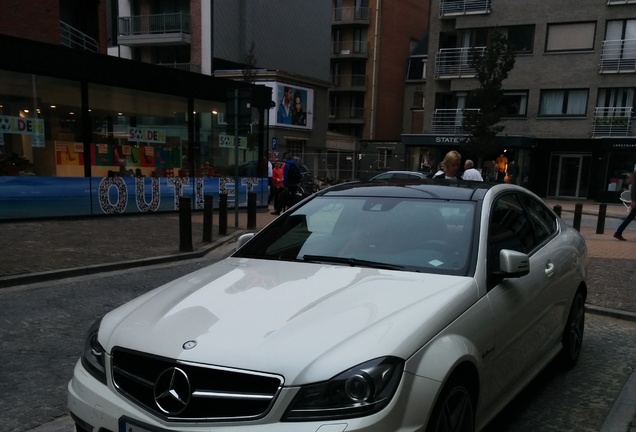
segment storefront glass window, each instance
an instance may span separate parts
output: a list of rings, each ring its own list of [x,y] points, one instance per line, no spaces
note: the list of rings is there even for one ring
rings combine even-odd
[[[211,101],[195,100],[194,104],[196,113],[195,132],[195,164],[198,169],[204,168],[213,176],[234,177],[236,152],[235,145],[235,135],[226,131],[227,124],[224,117],[225,111],[225,104]],[[242,128],[238,136],[238,161],[240,177],[258,177],[258,150],[257,141],[253,132],[257,131],[257,124],[254,118],[251,127]]]
[[[132,176],[159,177],[188,177],[190,164],[188,158],[187,98],[100,85],[89,85],[88,92],[92,138],[90,145],[91,169],[92,177]]]
[[[70,81],[28,74],[0,71],[0,175],[20,176],[84,176],[83,167],[81,136],[81,92],[79,83]],[[77,166],[78,170],[68,170],[68,166]]]

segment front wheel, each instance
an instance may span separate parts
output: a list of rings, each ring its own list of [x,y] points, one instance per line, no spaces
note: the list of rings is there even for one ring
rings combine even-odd
[[[474,432],[474,415],[473,402],[469,390],[456,379],[452,378],[444,388],[435,407],[426,430],[428,432]]]
[[[585,299],[582,292],[578,291],[575,296],[570,311],[562,339],[562,350],[560,354],[561,360],[565,368],[569,369],[575,366],[579,357],[582,347],[585,318]]]

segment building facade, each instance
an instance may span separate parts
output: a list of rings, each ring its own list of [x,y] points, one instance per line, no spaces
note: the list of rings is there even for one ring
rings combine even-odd
[[[405,109],[415,113],[405,125],[404,143],[407,147],[407,168],[419,169],[427,164],[439,162],[447,150],[460,148],[465,139],[461,126],[468,92],[479,86],[470,58],[484,51],[495,28],[502,31],[517,52],[515,66],[504,83],[506,114],[501,123],[505,128],[497,139],[499,149],[491,154],[472,156],[482,158],[485,171],[503,154],[510,161],[514,160],[521,171],[517,181],[543,196],[571,198],[590,198],[602,201],[616,201],[636,163],[636,137],[632,131],[633,110],[636,87],[636,3],[627,0],[544,2],[529,2],[521,0],[433,0],[426,53],[421,55],[425,62],[423,80],[413,76],[408,84]]]
[[[328,51],[331,19],[331,10],[327,1],[301,3],[291,0],[264,1],[230,0],[180,0],[172,2],[158,2],[150,0],[113,0],[113,11],[118,25],[113,27],[109,54],[143,62],[241,81],[259,82],[272,88],[275,105],[270,111],[269,147],[282,160],[284,152],[291,152],[307,161],[317,175],[320,171],[312,156],[324,152],[327,126],[327,96],[329,72],[329,58]],[[290,88],[292,96],[300,98],[305,121],[301,123],[284,120],[278,120],[277,113],[282,100],[286,110],[291,109],[284,100],[284,88]]]

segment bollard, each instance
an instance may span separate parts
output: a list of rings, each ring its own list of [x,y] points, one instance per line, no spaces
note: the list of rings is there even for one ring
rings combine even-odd
[[[256,230],[256,192],[248,192],[247,203],[247,230]]]
[[[599,209],[597,225],[596,233],[599,234],[603,234],[605,225],[606,211],[607,205],[603,203],[599,205]]]
[[[227,235],[228,208],[228,197],[227,193],[219,194],[219,235]]]
[[[563,206],[556,204],[553,208],[554,212],[560,217],[561,217],[562,207]]]
[[[190,198],[180,196],[178,201],[179,209],[179,229],[180,235],[179,252],[189,252],[193,251],[192,234],[192,224],[191,215]]]
[[[204,198],[203,226],[203,236],[202,240],[205,244],[205,242],[211,242],[212,240],[213,204],[213,196],[209,195],[205,195]]]
[[[581,224],[582,210],[583,205],[580,203],[576,203],[575,208],[573,226],[577,231],[580,231]]]

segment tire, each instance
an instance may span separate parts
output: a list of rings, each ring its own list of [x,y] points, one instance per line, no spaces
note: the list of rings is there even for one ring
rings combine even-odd
[[[474,432],[474,412],[473,401],[470,390],[465,386],[456,377],[452,377],[444,388],[436,404],[426,429],[426,432]]]
[[[564,368],[569,369],[573,368],[577,363],[582,347],[585,319],[585,298],[582,292],[578,291],[575,296],[572,304],[562,338],[562,349],[560,353],[560,360]]]

